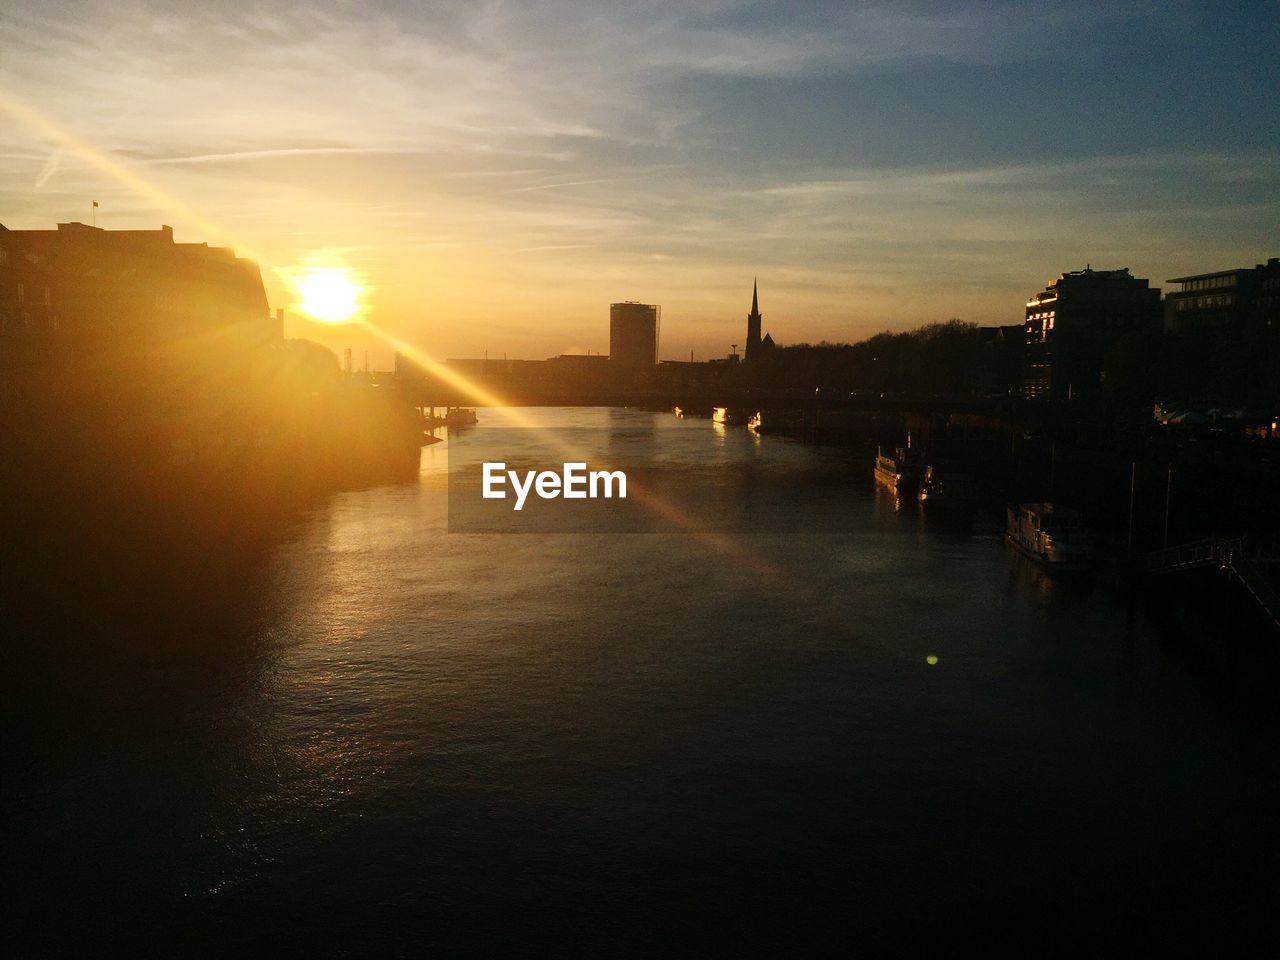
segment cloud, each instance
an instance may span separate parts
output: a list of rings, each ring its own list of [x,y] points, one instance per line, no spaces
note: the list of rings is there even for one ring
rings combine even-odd
[[[286,147],[186,155],[151,157],[142,161],[149,164],[195,164],[230,163],[268,159],[292,159],[301,157],[395,155],[411,156],[427,152],[410,148],[394,148],[376,147],[334,146],[330,147]]]
[[[387,149],[554,139],[668,140],[697,119],[654,91],[682,76],[769,77],[845,74],[887,63],[1002,59],[1027,55],[1026,39],[1047,24],[1064,33],[1087,29],[1091,17],[1029,12],[1022,6],[929,9],[915,5],[802,6],[782,16],[762,17],[756,5],[715,3],[680,8],[644,0],[618,5],[484,3],[442,13],[439,7],[333,3],[249,9],[240,4],[177,5],[121,0],[112,3],[16,4],[0,30],[6,52],[3,82],[38,98],[49,111],[124,141],[141,135],[193,140],[200,136],[228,145],[228,152],[262,150],[323,135],[350,145]]]

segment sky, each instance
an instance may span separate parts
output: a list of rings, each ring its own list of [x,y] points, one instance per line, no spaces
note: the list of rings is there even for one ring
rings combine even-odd
[[[391,351],[360,325],[322,326],[299,315],[292,279],[303,264],[341,265],[363,280],[362,316],[437,358],[608,351],[608,303],[630,299],[663,305],[662,358],[720,357],[742,341],[755,275],[765,327],[779,343],[846,341],[952,318],[983,324],[1019,322],[1026,298],[1063,270],[1125,267],[1161,286],[1168,277],[1252,264],[1280,252],[1280,3],[744,3],[414,2],[410,0],[299,3],[8,0],[0,9],[0,223],[18,230],[90,218],[93,199],[100,227],[137,229],[172,224],[178,241],[209,241],[260,259],[271,304],[290,311],[286,332],[389,364]]]

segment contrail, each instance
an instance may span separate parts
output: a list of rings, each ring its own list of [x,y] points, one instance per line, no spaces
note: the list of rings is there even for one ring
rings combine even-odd
[[[41,171],[37,177],[34,186],[37,189],[42,189],[52,176],[57,172],[61,165],[62,156],[63,152],[61,148],[56,148],[50,155]]]

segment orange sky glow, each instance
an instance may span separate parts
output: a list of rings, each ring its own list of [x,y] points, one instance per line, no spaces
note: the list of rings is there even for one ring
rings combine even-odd
[[[23,230],[92,217],[104,228],[174,227],[177,239],[230,246],[262,263],[270,303],[287,310],[286,332],[388,367],[393,351],[361,324],[307,320],[297,278],[320,265],[360,287],[354,314],[435,356],[541,357],[608,349],[608,304],[625,299],[662,304],[662,358],[721,357],[742,340],[753,277],[758,275],[764,326],[779,343],[846,341],[954,317],[981,324],[1017,322],[1027,296],[1064,269],[1128,267],[1159,285],[1170,276],[1246,264],[1273,254],[1279,180],[1273,112],[1215,131],[1224,90],[1237,100],[1265,80],[1251,58],[1200,50],[1198,73],[1174,90],[1159,58],[1113,56],[1131,28],[1157,49],[1197,42],[1193,11],[1162,11],[1139,24],[1070,4],[969,9],[939,4],[822,7],[785,16],[731,1],[686,9],[647,2],[596,14],[562,3],[444,8],[336,2],[269,12],[216,1],[190,9],[140,0],[19,4],[0,21],[0,114],[15,122],[0,123],[0,223]],[[1075,45],[1068,60],[1027,41],[1049,31]],[[1197,138],[1180,135],[1177,116],[1195,118]],[[1036,136],[1041,123],[1071,136]]]

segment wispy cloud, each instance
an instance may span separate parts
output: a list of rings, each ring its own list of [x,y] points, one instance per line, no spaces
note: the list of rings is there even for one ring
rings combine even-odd
[[[146,158],[143,163],[155,165],[168,164],[197,164],[230,163],[268,159],[289,159],[312,156],[361,156],[384,155],[413,156],[430,152],[411,148],[365,147],[285,147],[264,149]]]
[[[127,138],[130,127],[212,137],[252,152],[263,137],[285,142],[324,131],[349,141],[390,149],[409,139],[414,147],[466,138],[618,138],[667,135],[696,118],[652,95],[652,88],[684,75],[768,77],[847,73],[890,62],[989,60],[1026,55],[1025,41],[1048,27],[1060,37],[1088,29],[1094,18],[1078,12],[1032,12],[1017,4],[976,8],[821,5],[766,17],[753,4],[709,3],[682,9],[654,1],[588,8],[573,3],[513,4],[490,2],[452,12],[386,4],[283,5],[270,13],[246,12],[242,4],[215,2],[190,9],[133,0],[91,3],[17,5],[2,26],[6,82],[28,89],[42,88],[45,105],[58,111],[77,103],[85,121]]]

